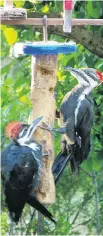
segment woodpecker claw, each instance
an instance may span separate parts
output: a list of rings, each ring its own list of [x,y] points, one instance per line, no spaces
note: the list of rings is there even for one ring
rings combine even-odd
[[[40,127],[42,129],[48,130],[55,138],[55,133],[64,134],[66,133],[66,127],[62,127],[57,129],[53,128],[45,123],[46,122],[42,122],[42,125],[37,126]]]
[[[49,156],[49,152],[44,152],[46,153],[42,153],[42,156]]]
[[[40,127],[42,129],[44,129],[48,131],[54,136],[55,134],[55,129],[51,127],[44,122],[42,122],[42,125],[37,126]]]

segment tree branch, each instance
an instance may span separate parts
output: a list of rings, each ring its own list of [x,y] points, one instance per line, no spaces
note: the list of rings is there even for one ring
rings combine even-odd
[[[73,220],[71,223],[73,225],[77,219],[79,215],[82,211],[84,207],[87,203],[92,197],[94,194],[93,192],[93,194],[89,196],[85,199],[84,200],[80,206],[80,207]]]
[[[27,228],[26,233],[25,235],[29,235],[29,233],[33,219],[35,215],[35,211],[34,209],[32,214],[31,214],[29,223]]]
[[[86,27],[78,26],[76,26],[72,27],[72,32],[73,33],[69,34],[63,32],[63,27],[61,26],[51,26],[47,28],[49,33],[61,36],[69,40],[71,39],[75,41],[76,43],[80,43],[81,44],[92,53],[96,55],[101,58],[103,58],[103,37],[96,32],[89,31]]]

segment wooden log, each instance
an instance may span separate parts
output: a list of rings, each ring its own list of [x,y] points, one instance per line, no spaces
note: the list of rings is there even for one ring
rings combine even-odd
[[[56,104],[54,96],[54,90],[56,85],[56,81],[57,59],[57,55],[42,55],[38,56],[35,56],[37,57],[32,56],[32,71],[31,92],[31,98],[33,109],[31,115],[30,113],[29,122],[30,123],[35,119],[41,116],[43,116],[43,122],[52,127],[53,127],[55,118]],[[52,167],[54,159],[53,135],[47,130],[41,129],[43,128],[38,128],[36,132],[35,133],[35,138],[42,146],[42,150],[44,154],[42,158],[42,169],[41,174],[40,185],[36,193],[37,199],[42,203],[47,203],[47,204],[56,202],[55,201],[55,189],[54,178],[52,174]]]

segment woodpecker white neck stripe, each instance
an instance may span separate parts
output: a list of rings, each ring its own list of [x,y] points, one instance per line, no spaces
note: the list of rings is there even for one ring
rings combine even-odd
[[[86,82],[89,83],[88,78],[88,76],[86,76],[85,72],[81,70],[77,70],[76,72],[78,75],[79,76]]]
[[[90,86],[93,80],[91,78],[86,72],[82,71],[81,77],[82,77],[84,81],[86,81]]]
[[[85,70],[85,74],[89,76],[89,78],[90,78],[95,81],[98,82],[98,79],[96,75],[94,74],[96,73],[89,73],[86,71]]]
[[[77,121],[79,110],[81,106],[82,101],[85,99],[85,95],[88,95],[91,91],[91,87],[89,86],[90,87],[85,87],[85,88],[79,97],[78,100],[77,106],[75,110],[75,128],[77,125]]]
[[[80,79],[80,83],[82,83],[83,85],[83,81],[85,85],[85,82],[87,85],[87,82],[90,86],[94,83],[92,82],[96,83],[94,82],[99,82],[99,80],[97,76],[96,75],[95,70],[94,72],[92,68],[91,70],[93,71],[88,71],[88,69],[83,70],[79,70],[78,68],[78,70],[74,69],[74,73],[76,73],[78,78],[79,81]]]
[[[77,106],[75,110],[75,128],[77,125],[77,121],[79,110],[80,107],[82,102],[85,98],[85,97],[84,93],[83,95],[79,95],[81,96],[79,97]]]
[[[28,141],[23,138],[25,137],[18,139],[18,144],[19,142],[20,146],[26,146],[34,150],[35,151],[39,150],[39,146],[34,142],[28,143],[26,142]]]

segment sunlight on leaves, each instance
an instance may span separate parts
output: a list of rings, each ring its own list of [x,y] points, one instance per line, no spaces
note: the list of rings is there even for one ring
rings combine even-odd
[[[18,35],[16,30],[15,30],[12,28],[6,28],[5,30],[4,28],[4,33],[7,41],[9,45],[13,45],[17,40]]]
[[[25,104],[30,104],[30,102],[26,95],[25,95],[19,98],[20,103],[21,102]]]
[[[49,11],[49,7],[50,6],[46,5],[42,8],[42,12],[44,13],[47,13]]]
[[[57,77],[59,81],[63,80],[63,77],[61,72],[59,70],[57,73]]]

